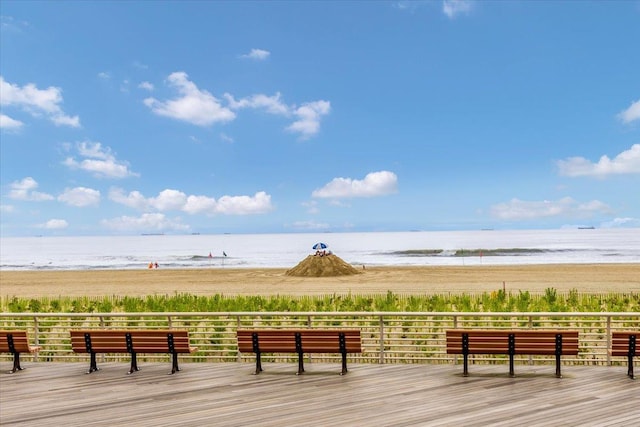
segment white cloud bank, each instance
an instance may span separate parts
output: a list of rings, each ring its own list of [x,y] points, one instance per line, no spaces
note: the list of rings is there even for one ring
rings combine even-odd
[[[586,176],[603,177],[619,174],[640,174],[640,144],[634,144],[630,149],[622,152],[612,159],[605,155],[600,158],[598,162],[592,162],[582,157],[572,157],[565,160],[561,160],[557,162],[560,174],[565,176],[574,177]]]
[[[585,203],[579,203],[570,197],[566,197],[556,201],[524,201],[515,198],[508,202],[498,204],[491,207],[491,215],[496,218],[503,220],[515,221],[557,217],[586,218],[598,213],[603,213],[607,214],[611,213],[611,209],[605,204],[599,201],[595,200]]]
[[[200,195],[187,195],[180,191],[172,189],[163,190],[155,197],[147,198],[138,191],[133,191],[126,195],[122,189],[112,188],[109,194],[110,200],[129,207],[143,211],[153,210],[160,211],[180,211],[190,214],[199,214],[214,215],[218,214],[231,215],[245,215],[266,213],[272,210],[271,196],[263,192],[258,192],[253,196],[223,196],[218,199]]]
[[[70,116],[64,113],[61,107],[63,100],[61,89],[53,86],[46,89],[39,89],[32,82],[21,87],[15,84],[9,83],[0,75],[0,104],[4,107],[10,107],[15,106],[29,113],[34,117],[38,117],[44,115],[56,125],[61,126],[80,127],[80,121],[78,116]],[[5,114],[0,123],[3,127],[15,128],[19,121],[10,117]]]
[[[251,109],[262,110],[269,114],[295,119],[293,123],[286,127],[287,131],[298,134],[303,140],[315,135],[319,132],[321,118],[329,113],[331,109],[330,102],[325,100],[307,102],[300,105],[289,105],[283,102],[280,92],[270,96],[263,94],[255,94],[244,98],[236,99],[232,94],[226,93],[222,95],[227,105],[207,91],[197,87],[184,72],[175,72],[170,75],[167,80],[170,86],[176,88],[180,96],[171,100],[161,101],[152,97],[146,98],[144,102],[155,114],[179,120],[199,126],[209,126],[219,123],[225,123],[235,120],[237,111],[244,109]]]
[[[387,195],[397,192],[397,187],[398,179],[395,173],[387,171],[380,171],[367,174],[363,180],[359,180],[348,178],[335,178],[323,187],[312,192],[312,197],[319,198],[347,198],[374,197]]]
[[[139,176],[139,174],[132,172],[126,162],[118,161],[111,151],[110,147],[103,147],[101,143],[97,142],[85,141],[75,145],[81,160],[77,160],[73,157],[67,157],[62,164],[72,169],[80,169],[93,174],[94,176],[103,178],[120,179],[135,176]]]

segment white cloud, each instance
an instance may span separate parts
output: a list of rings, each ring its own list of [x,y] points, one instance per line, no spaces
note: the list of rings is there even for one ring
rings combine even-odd
[[[107,228],[119,231],[148,231],[161,232],[167,230],[185,231],[189,229],[189,226],[181,223],[179,219],[172,220],[167,218],[164,214],[158,213],[145,213],[138,217],[124,216],[108,220],[102,220],[101,224]]]
[[[236,110],[245,108],[262,109],[266,110],[268,113],[273,114],[286,116],[290,115],[290,110],[288,106],[281,101],[281,94],[277,92],[274,96],[269,96],[262,94],[253,95],[249,97],[237,100],[230,94],[226,93],[223,95],[227,100],[230,108]]]
[[[22,87],[5,81],[0,75],[0,105],[5,106],[16,106],[36,117],[45,114],[54,124],[75,127],[80,127],[80,121],[78,116],[69,116],[64,113],[61,107],[63,101],[61,89],[53,86],[43,90],[37,88],[34,84],[30,83]]]
[[[463,14],[467,14],[471,11],[472,7],[472,2],[469,0],[443,0],[442,4],[442,8],[443,12],[448,18],[452,19],[459,15]]]
[[[491,207],[491,215],[502,220],[527,220],[556,217],[567,217],[580,218],[589,217],[597,213],[611,213],[611,209],[605,204],[599,201],[595,200],[585,203],[579,203],[570,197],[566,197],[556,201],[523,201],[515,198],[508,202],[498,204]]]
[[[145,198],[139,191],[132,191],[127,196],[122,189],[114,188],[109,193],[110,200],[139,210],[176,211],[182,211],[189,214],[200,214],[213,215],[217,214],[232,215],[263,214],[272,210],[271,196],[263,192],[258,192],[253,196],[223,196],[218,199],[201,195],[187,195],[183,192],[171,189],[164,190],[155,197]]]
[[[181,96],[173,100],[161,101],[151,97],[145,99],[144,103],[156,114],[187,122],[199,126],[207,126],[217,123],[224,123],[236,119],[236,111],[244,109],[251,109],[262,110],[270,114],[286,117],[293,117],[297,119],[285,129],[289,131],[300,134],[303,140],[319,133],[321,116],[329,114],[331,106],[329,101],[322,100],[304,103],[300,106],[288,105],[282,101],[282,97],[280,93],[271,96],[263,94],[255,94],[244,98],[236,99],[232,94],[224,93],[223,97],[227,103],[226,107],[216,98],[205,90],[200,90],[193,82],[189,81],[187,73],[181,72],[174,72],[167,78],[170,85],[176,87]],[[149,84],[144,87],[150,90],[153,85]]]
[[[39,184],[31,177],[26,177],[20,181],[16,181],[10,184],[11,189],[8,195],[9,198],[17,200],[32,201],[46,201],[55,199],[52,195],[36,191],[35,191]]]
[[[190,214],[209,213],[215,212],[217,208],[217,203],[215,199],[207,196],[201,196],[191,195],[186,198],[186,202],[181,208],[186,212]]]
[[[302,139],[306,139],[318,133],[320,129],[320,121],[322,116],[329,114],[331,106],[329,101],[322,100],[305,103],[298,107],[294,105],[290,106],[284,103],[280,93],[270,96],[259,94],[237,100],[230,94],[226,93],[224,95],[228,103],[230,109],[237,110],[247,108],[260,109],[265,111],[270,114],[278,115],[286,117],[294,117],[297,119],[290,125],[286,127],[287,131],[300,134]]]
[[[153,91],[155,89],[153,84],[149,82],[145,81],[143,82],[141,82],[138,86],[138,88],[152,92],[150,91]]]
[[[103,147],[101,143],[97,142],[85,141],[86,142],[77,143],[76,147],[79,155],[85,158],[78,161],[74,157],[69,157],[64,160],[63,164],[72,169],[80,169],[92,173],[98,177],[120,179],[132,176],[138,176],[140,175],[131,171],[127,162],[118,161],[112,153],[110,147]]]
[[[150,208],[150,206],[145,197],[141,193],[137,191],[133,191],[126,195],[125,195],[123,190],[118,188],[112,188],[109,193],[109,199],[117,203],[139,210],[146,210]]]
[[[0,114],[0,129],[15,130],[20,128],[23,126],[23,122],[13,119],[10,117],[4,114]]]
[[[605,155],[602,156],[597,163],[593,163],[587,159],[580,157],[572,157],[565,160],[561,160],[557,162],[560,174],[571,177],[588,176],[603,177],[616,174],[635,174],[640,173],[640,144],[635,144],[628,150],[624,151],[612,159]]]
[[[100,200],[100,191],[84,187],[74,187],[76,188],[66,189],[62,194],[58,196],[58,200],[72,206],[79,207],[94,206],[99,204]]]
[[[335,178],[323,187],[312,192],[312,197],[321,198],[343,198],[366,197],[373,197],[387,195],[397,192],[397,177],[395,173],[386,171],[368,173],[363,180],[356,180],[349,178]]]
[[[640,100],[633,102],[630,107],[618,114],[619,119],[625,123],[630,123],[637,120],[640,120]]]
[[[148,199],[148,203],[154,208],[159,211],[176,210],[181,210],[185,205],[187,201],[187,194],[177,190],[167,189],[160,192],[157,197]]]
[[[229,109],[222,106],[218,99],[205,90],[201,90],[192,82],[188,78],[187,74],[183,72],[174,72],[168,78],[168,84],[176,89],[181,96],[172,100],[160,101],[154,98],[148,98],[143,101],[155,114],[183,121],[200,126],[208,126],[218,122],[226,122],[234,120],[236,116],[234,112]]]
[[[266,50],[261,49],[257,49],[253,48],[248,54],[245,54],[241,55],[241,58],[257,60],[265,60],[270,56],[270,52]]]
[[[105,80],[110,80],[111,78],[111,76],[109,72],[99,72],[98,74],[98,78]]]
[[[258,192],[253,196],[223,196],[219,198],[214,212],[229,215],[243,215],[267,213],[273,209],[271,203],[271,196],[264,192]]]
[[[233,138],[224,133],[220,133],[220,135],[219,135],[221,140],[226,143],[230,143],[231,144],[235,142]]]
[[[330,112],[330,102],[322,100],[303,104],[302,106],[294,110],[293,114],[299,119],[286,128],[291,132],[300,133],[302,138],[305,139],[318,133],[320,126],[320,118]]]
[[[44,224],[40,227],[47,229],[56,230],[65,229],[68,227],[68,223],[66,220],[62,219],[50,219]]]

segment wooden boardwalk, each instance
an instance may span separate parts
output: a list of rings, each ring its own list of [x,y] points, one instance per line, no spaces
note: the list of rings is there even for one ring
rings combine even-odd
[[[28,369],[14,374],[7,374],[11,364],[4,362],[0,365],[0,426],[120,426],[331,426],[335,425],[364,426],[637,426],[640,419],[640,381],[626,377],[626,367],[578,366],[563,366],[564,379],[555,379],[553,365],[528,366],[516,365],[516,378],[509,378],[507,364],[491,365],[470,365],[470,377],[463,378],[461,365],[399,364],[378,365],[350,364],[348,375],[338,376],[339,364],[305,363],[306,373],[300,376],[295,375],[297,364],[263,364],[265,372],[253,376],[254,365],[249,363],[181,363],[182,371],[174,375],[167,375],[171,363],[140,363],[141,371],[127,376],[128,363],[99,363],[100,371],[86,376],[88,363],[31,362],[27,359],[22,365]]]

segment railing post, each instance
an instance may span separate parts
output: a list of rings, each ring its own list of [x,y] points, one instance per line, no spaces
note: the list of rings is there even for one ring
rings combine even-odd
[[[458,327],[458,316],[454,315],[453,316],[453,329],[457,329]],[[456,365],[458,364],[458,355],[456,354],[455,353],[453,362],[455,366]],[[446,340],[446,337],[445,338]]]
[[[532,320],[533,316],[529,315],[528,318],[528,327],[529,329],[533,329],[533,322]],[[528,365],[533,365],[533,357],[534,356],[530,355],[528,357]]]
[[[607,323],[606,332],[606,360],[607,366],[611,366],[611,357],[609,351],[608,351],[611,347],[611,315],[607,315],[606,318],[607,318],[606,325]]]
[[[241,320],[239,315],[237,315],[236,318],[236,333],[237,335],[237,330],[240,329],[241,325]],[[237,362],[240,363],[241,361],[241,354],[239,350],[237,350],[236,355],[237,353],[236,359],[237,357]]]
[[[38,317],[36,316],[34,316],[34,327],[35,341],[35,345],[38,346],[39,346],[39,332]],[[38,356],[39,354],[40,353],[36,352],[34,357],[34,361],[38,361]]]
[[[379,315],[379,334],[380,340],[379,355],[379,362],[380,364],[384,364],[384,322],[383,315]]]
[[[100,327],[103,328],[105,327],[105,321],[104,316],[99,316],[99,319]],[[101,363],[105,363],[106,359],[106,355],[107,354],[104,353],[100,354],[100,359]]]
[[[168,324],[168,328],[171,329],[172,327],[172,319],[171,315],[168,315],[168,321],[167,319]]]

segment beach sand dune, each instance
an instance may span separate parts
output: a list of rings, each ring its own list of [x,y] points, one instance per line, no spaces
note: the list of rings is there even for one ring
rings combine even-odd
[[[161,269],[78,271],[0,271],[0,295],[7,297],[22,297],[26,298],[72,296],[106,296],[117,295],[138,296],[183,293],[198,295],[283,295],[378,294],[390,291],[400,294],[471,293],[489,292],[505,288],[507,292],[528,291],[534,293],[542,293],[548,288],[554,288],[560,292],[567,292],[573,289],[587,293],[624,292],[640,292],[640,264],[559,264],[549,265],[392,267],[359,267],[361,274],[346,275],[330,277],[301,277],[285,275],[287,269],[242,269],[224,268],[167,270]]]

